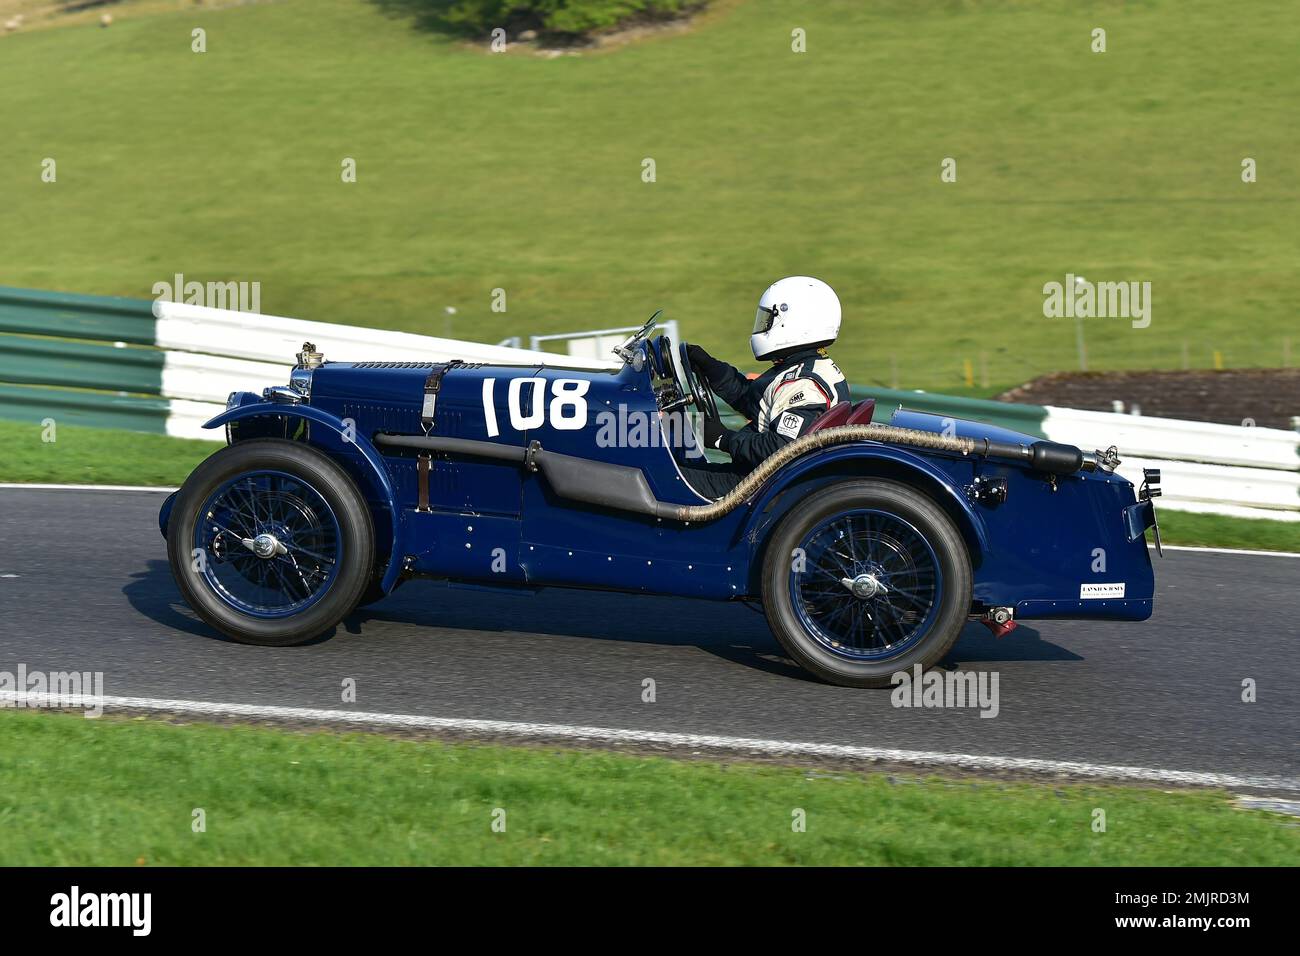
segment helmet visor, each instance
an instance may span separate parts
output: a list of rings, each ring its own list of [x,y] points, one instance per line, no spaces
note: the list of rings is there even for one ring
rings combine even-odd
[[[758,334],[765,333],[770,330],[778,314],[778,308],[774,305],[769,308],[765,308],[760,305],[758,308],[753,333]]]

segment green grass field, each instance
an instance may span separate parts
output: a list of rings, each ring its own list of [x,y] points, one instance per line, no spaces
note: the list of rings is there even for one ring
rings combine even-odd
[[[0,421],[0,445],[6,452],[0,463],[0,481],[8,482],[179,486],[198,463],[222,446],[213,442],[177,439],[159,435],[64,425],[58,426],[56,442],[44,443],[40,424]],[[1159,519],[1164,543],[1172,544],[1300,552],[1300,523],[1202,515],[1159,509]]]
[[[54,442],[43,441],[41,424],[0,420],[0,446],[5,450],[0,465],[0,482],[162,486],[179,486],[198,463],[223,446],[209,441],[177,439],[161,435],[59,424]]]
[[[1178,366],[1184,342],[1192,364],[1278,365],[1295,322],[1300,133],[1292,117],[1300,94],[1299,23],[1288,0],[1258,0],[1248,12],[1208,0],[1146,2],[834,0],[793,8],[780,0],[728,2],[692,30],[604,52],[550,58],[455,44],[363,0],[291,0],[212,11],[119,7],[112,28],[78,25],[0,37],[0,157],[6,210],[0,245],[5,284],[150,298],[152,283],[172,277],[262,282],[262,309],[272,313],[481,339],[636,322],[663,305],[691,340],[741,361],[758,292],[777,275],[806,272],[827,278],[844,299],[847,320],[836,356],[854,381],[906,387],[989,393],[1076,363],[1073,322],[1042,317],[1042,285],[1072,272],[1095,280],[1152,281],[1153,323],[1144,330],[1116,318],[1085,325],[1092,368]],[[1107,29],[1107,53],[1090,52],[1092,28]],[[1240,181],[1243,157],[1258,161],[1258,183]],[[207,30],[207,53],[190,52],[192,28]],[[957,183],[939,181],[944,157],[957,159]],[[490,312],[492,289],[506,289],[508,312]],[[340,182],[343,159],[357,160],[357,183]],[[807,53],[791,53],[792,29],[806,30]],[[57,160],[57,183],[40,181],[44,158]],[[655,160],[657,182],[641,181],[644,158]],[[967,390],[962,363],[970,359],[977,383]]]
[[[308,733],[6,711],[1,713],[0,865],[373,865],[430,864],[681,865],[1288,865],[1300,851],[1300,832],[1283,817],[1231,808],[1226,794],[1067,784],[1051,786],[711,763],[583,751],[403,741],[373,735]],[[1096,809],[1105,811],[1105,833],[1093,832]],[[194,810],[203,810],[205,832],[193,832]],[[805,832],[793,831],[794,811],[804,811]],[[491,829],[497,810],[504,811],[505,832]]]

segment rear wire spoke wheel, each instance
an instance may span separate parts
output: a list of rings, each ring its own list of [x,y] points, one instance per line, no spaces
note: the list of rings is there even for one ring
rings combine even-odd
[[[368,506],[350,477],[331,458],[304,444],[275,439],[261,439],[238,443],[214,454],[199,466],[182,487],[168,525],[168,551],[173,573],[187,602],[209,624],[240,642],[280,646],[300,643],[327,632],[354,609],[374,575],[374,535]]]
[[[920,663],[923,669],[934,665],[950,650],[969,615],[972,581],[969,555],[963,538],[947,514],[928,497],[907,486],[884,480],[849,480],[827,486],[794,507],[781,521],[768,544],[763,567],[763,598],[770,626],[787,653],[806,670],[831,683],[861,687],[889,687],[891,675]]]

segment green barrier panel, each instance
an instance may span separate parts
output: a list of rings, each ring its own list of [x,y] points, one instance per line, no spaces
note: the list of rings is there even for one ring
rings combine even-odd
[[[0,334],[0,382],[91,388],[154,395],[161,395],[164,353],[158,350],[83,343]]]
[[[967,398],[924,392],[865,387],[850,389],[854,401],[873,397],[876,401],[876,411],[873,421],[887,424],[895,409],[901,406],[910,410],[933,413],[947,417],[977,421],[1020,432],[1039,438],[1045,437],[1043,423],[1046,417],[1046,409],[1039,406]]]
[[[39,423],[48,418],[56,423],[159,433],[165,433],[170,402],[163,399],[127,396],[111,393],[0,384],[0,418]]]
[[[152,301],[119,297],[105,297],[5,287],[0,287],[0,332],[8,332],[59,336],[147,345],[155,344],[155,319],[152,312]]]

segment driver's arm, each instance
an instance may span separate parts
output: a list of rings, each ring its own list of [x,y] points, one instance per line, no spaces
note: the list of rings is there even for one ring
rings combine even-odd
[[[729,454],[734,462],[749,471],[780,449],[805,433],[810,426],[826,409],[825,403],[784,409],[774,421],[772,428],[760,432],[753,422],[739,430],[726,432],[715,447]]]
[[[692,365],[705,379],[712,391],[734,409],[750,419],[757,418],[762,390],[756,390],[752,381],[736,368],[711,356],[699,346],[690,343],[687,347],[688,357]]]

